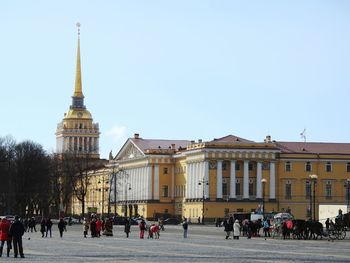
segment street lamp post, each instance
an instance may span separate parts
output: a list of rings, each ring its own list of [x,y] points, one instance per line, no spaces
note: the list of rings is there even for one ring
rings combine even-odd
[[[131,186],[129,182],[128,184],[126,181],[125,186],[125,211],[124,213],[126,218],[127,216],[128,204],[127,191],[130,190],[131,190]],[[130,216],[131,218],[131,213]]]
[[[261,181],[263,187],[262,191],[263,189],[262,194],[262,212],[264,218],[265,208],[265,185],[267,181],[264,177]]]
[[[203,179],[199,181],[198,185],[202,185],[202,224],[204,224],[205,206],[205,185],[208,185],[208,180],[205,180],[203,177]]]
[[[311,202],[311,197],[310,200],[310,205],[313,201],[313,208],[311,208],[311,204],[310,206],[310,210],[311,214],[310,213],[310,218],[313,218],[314,221],[316,221],[316,184],[318,176],[316,174],[313,174],[309,175],[309,177],[311,180],[313,187],[313,193],[312,200]]]
[[[346,189],[346,193],[347,207],[347,212],[349,212],[350,210],[350,179],[347,179],[345,185]]]

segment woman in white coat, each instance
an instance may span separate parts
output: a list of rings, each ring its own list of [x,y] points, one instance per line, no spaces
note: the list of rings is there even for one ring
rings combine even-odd
[[[234,224],[233,227],[233,238],[238,240],[240,235],[240,224],[238,219],[236,219]]]

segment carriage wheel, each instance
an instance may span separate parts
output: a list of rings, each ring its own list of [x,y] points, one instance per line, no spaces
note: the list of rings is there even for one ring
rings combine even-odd
[[[333,240],[337,239],[338,236],[336,235],[334,231],[329,231],[329,233],[328,234],[330,239]]]
[[[346,236],[346,231],[344,230],[340,230],[342,231],[339,231],[338,237],[340,240],[344,240]]]

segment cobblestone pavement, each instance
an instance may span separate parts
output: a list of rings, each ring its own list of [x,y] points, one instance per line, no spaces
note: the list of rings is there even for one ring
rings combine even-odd
[[[189,225],[188,239],[183,239],[181,226],[166,226],[166,230],[161,232],[159,240],[148,239],[140,240],[138,236],[138,226],[132,226],[130,238],[126,239],[122,226],[114,227],[114,237],[88,238],[83,238],[81,225],[70,226],[61,239],[57,230],[57,225],[53,225],[53,238],[41,238],[41,233],[26,233],[23,240],[26,259],[16,259],[16,261],[27,262],[48,262],[52,263],[59,262],[178,262],[350,262],[350,240],[348,231],[346,240],[330,242],[326,240],[289,240],[256,238],[248,239],[242,237],[238,240],[226,240],[223,229],[210,226]],[[3,255],[0,262],[13,262],[14,258],[8,259]]]

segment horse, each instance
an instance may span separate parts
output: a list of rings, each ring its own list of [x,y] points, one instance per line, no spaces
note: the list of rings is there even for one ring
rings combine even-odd
[[[148,229],[149,230],[148,233],[148,238],[153,238],[153,235],[155,239],[159,239],[160,233],[159,235],[160,229],[161,229],[159,225],[152,224]]]

